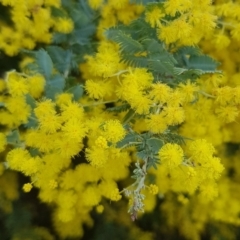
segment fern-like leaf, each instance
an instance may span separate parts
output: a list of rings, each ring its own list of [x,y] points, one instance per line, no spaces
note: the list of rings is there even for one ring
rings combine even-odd
[[[125,54],[127,55],[123,55],[122,61],[127,64],[133,67],[135,67],[144,68],[148,66],[148,58],[143,56],[139,56],[129,55]]]
[[[36,62],[38,66],[39,72],[44,75],[47,80],[49,79],[52,73],[53,67],[53,63],[50,57],[46,51],[42,49],[41,49],[35,53],[35,56]]]
[[[200,55],[202,56],[194,56],[190,57],[188,61],[188,65],[187,67],[191,69],[199,69],[205,71],[212,71],[216,70],[217,66],[219,65],[218,62],[217,62],[210,57],[205,55]]]
[[[112,33],[110,28],[108,31],[108,37],[109,39],[114,41],[118,43],[120,46],[121,51],[125,52],[129,54],[135,54],[133,53],[143,52],[144,50],[143,46],[137,41],[133,39],[130,35],[127,35],[121,31],[112,30],[114,31]]]

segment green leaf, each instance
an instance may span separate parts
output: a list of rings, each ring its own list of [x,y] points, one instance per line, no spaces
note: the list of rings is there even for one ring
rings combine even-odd
[[[4,107],[5,105],[5,103],[1,102],[0,103],[0,107]]]
[[[148,58],[144,56],[136,56],[128,54],[123,54],[122,57],[122,61],[127,64],[134,67],[144,68],[148,66]]]
[[[154,153],[157,153],[164,144],[164,143],[161,139],[157,138],[151,138],[146,140],[147,144]]]
[[[40,153],[38,149],[36,148],[29,148],[29,150],[28,150],[32,157],[35,157],[40,155]]]
[[[202,56],[191,56],[188,61],[188,65],[187,67],[191,69],[199,69],[205,71],[212,71],[216,70],[216,69],[219,64],[214,60],[210,57],[205,55],[200,55]]]
[[[68,88],[67,92],[74,94],[73,95],[74,100],[77,101],[81,98],[84,92],[84,90],[82,86],[82,85],[79,84],[75,86],[70,88],[69,90]]]
[[[53,43],[58,44],[64,43],[68,42],[68,36],[65,34],[55,32],[53,35]]]
[[[109,29],[106,33],[108,39],[112,40],[118,43],[120,46],[121,51],[123,51],[129,54],[135,54],[133,53],[143,52],[144,50],[143,46],[137,41],[132,38],[131,36],[127,35],[123,32],[118,30],[113,30]]]
[[[59,17],[62,18],[67,17],[66,11],[65,13],[63,10],[62,10],[58,8],[52,6],[51,9],[51,16],[55,17]]]
[[[151,28],[150,24],[147,23],[143,17],[141,17],[131,22],[127,27],[129,30],[125,30],[123,31],[128,33],[128,31],[135,40],[142,41],[147,38],[148,39],[150,38],[155,39],[153,38],[157,39],[157,34],[155,29],[153,28]]]
[[[154,71],[158,72],[162,74],[166,73],[169,74],[173,74],[174,66],[171,62],[156,60],[149,60],[149,68]]]
[[[123,124],[124,124],[128,123],[134,116],[135,115],[135,111],[133,109],[129,109],[129,110],[125,116],[124,115]]]
[[[48,46],[46,48],[54,63],[54,65],[60,73],[64,74],[66,71],[70,71],[71,66],[71,62],[73,55],[71,51],[69,50],[65,50],[62,48],[58,46]]]
[[[30,128],[28,129],[33,128],[37,128],[39,124],[38,125],[38,121],[33,111],[34,110],[32,110],[30,115],[28,119],[28,122],[25,124],[24,125],[25,128]]]
[[[137,134],[129,133],[131,134],[127,134],[124,139],[117,143],[117,148],[124,148],[129,147],[137,144],[135,143],[138,142],[138,136]]]
[[[69,42],[71,45],[76,44],[84,45],[89,43],[90,39],[90,38],[96,31],[96,25],[94,24],[88,23],[90,24],[86,25],[74,30],[75,31],[71,34],[72,36],[71,40]]]
[[[44,75],[47,80],[49,79],[52,73],[53,68],[53,64],[51,59],[47,52],[45,50],[41,49],[39,51],[35,52],[35,56],[36,62],[38,66],[39,72]]]
[[[199,48],[191,46],[184,46],[186,47],[182,47],[179,49],[177,49],[179,50],[175,53],[183,55],[196,56],[201,55],[201,50]]]
[[[65,81],[62,75],[56,74],[58,75],[54,75],[47,83],[45,87],[45,93],[47,98],[55,99],[56,94],[62,93],[65,86]]]
[[[149,150],[148,152],[145,148],[145,150],[140,151],[136,153],[136,156],[141,159],[144,160],[146,160],[149,156]]]
[[[157,53],[161,53],[165,51],[165,49],[164,49],[162,44],[160,44],[157,40],[153,39],[145,39],[144,41],[143,39],[143,44],[146,50],[150,53],[152,53],[156,54]]]
[[[126,111],[130,109],[130,105],[128,104],[123,104],[123,105],[111,107],[106,109],[107,111],[114,112],[114,111],[117,112],[122,112]]]
[[[32,107],[30,108],[35,108],[36,106],[36,100],[29,94],[27,94],[25,95],[26,103]]]
[[[19,131],[17,129],[12,131],[7,135],[6,139],[7,137],[7,143],[12,145],[17,146],[21,143]]]
[[[160,162],[158,158],[154,157],[148,159],[147,170],[151,167],[154,167],[152,168],[157,169],[157,164],[160,164]]]

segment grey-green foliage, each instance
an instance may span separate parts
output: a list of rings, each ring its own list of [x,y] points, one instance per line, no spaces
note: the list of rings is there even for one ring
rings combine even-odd
[[[41,73],[45,77],[46,81],[45,88],[45,93],[44,91],[46,97],[51,99],[55,99],[56,95],[61,93],[65,90],[70,93],[72,93],[75,101],[79,100],[83,94],[83,88],[81,84],[76,83],[75,78],[68,78],[66,73],[69,73],[72,69],[72,58],[71,60],[72,55],[71,51],[66,51],[61,48],[57,46],[51,46],[47,48],[48,52],[43,49],[36,51],[23,51],[26,53],[31,55],[35,60],[34,62],[29,64],[27,67],[32,74]],[[30,106],[35,107],[31,105],[33,104],[33,100],[30,101],[29,95],[27,97]],[[58,70],[57,74],[54,72],[54,68]],[[33,121],[30,125],[34,125]],[[47,53],[50,52],[50,54]]]
[[[13,130],[7,134],[7,143],[11,145],[16,146],[16,147],[21,145],[21,142],[19,132],[18,130]]]
[[[155,135],[151,133],[144,133],[140,134],[135,132],[131,129],[128,127],[125,128],[130,129],[127,134],[123,140],[117,143],[117,147],[122,149],[127,148],[134,146],[136,150],[136,156],[140,159],[147,163],[147,168],[152,167],[156,168],[158,163],[159,163],[157,156],[157,154],[160,149],[163,145],[164,141],[156,135]]]
[[[63,74],[70,71],[74,64],[73,61],[73,54],[71,50],[66,50],[61,47],[57,46],[51,46],[53,45],[46,47],[46,49],[51,58],[54,62],[54,64],[56,68],[59,72]]]
[[[201,53],[198,47],[183,47],[178,49],[173,52],[166,44],[158,39],[156,29],[152,28],[144,19],[144,17],[142,16],[128,25],[129,26],[120,25],[111,28],[106,31],[106,37],[110,40],[114,41],[119,44],[121,52],[122,61],[134,67],[146,68],[153,73],[155,77],[155,81],[161,81],[171,85],[181,82],[184,82],[188,79],[194,80],[203,74],[216,72],[218,65],[218,63],[210,57]],[[156,4],[161,7],[163,3],[151,3],[146,6],[150,8]]]
[[[63,75],[58,73],[54,73],[53,69],[54,65],[52,60],[48,53],[45,50],[41,49],[33,52],[33,55],[36,61],[35,62],[35,67],[37,71],[35,72],[40,73],[44,76],[46,80],[45,89],[45,94],[47,98],[49,98],[54,99],[57,94],[62,93],[65,86],[65,80]]]
[[[94,48],[92,38],[96,32],[97,18],[97,12],[91,10],[86,1],[78,1],[78,2],[69,0],[71,1],[62,1],[62,5],[64,8],[64,10],[60,10],[56,8],[52,7],[52,15],[56,17],[69,17],[73,20],[74,24],[74,29],[71,33],[67,34],[55,32],[53,36],[53,43],[58,46],[53,46],[47,47],[47,50],[52,57],[57,60],[56,66],[59,71],[63,65],[64,66],[61,71],[69,71],[73,70],[77,73],[79,63],[84,61],[84,55],[93,53]]]
[[[96,13],[92,10],[90,8],[87,4],[87,1],[73,1],[69,0],[67,1],[62,1],[62,6],[65,8],[63,9],[67,12],[62,11],[62,16],[58,9],[58,11],[56,11],[53,7],[52,13],[54,17],[54,12],[56,15],[56,17],[66,17],[66,12],[74,22],[74,31],[68,34],[56,33],[54,35],[54,42],[58,44],[61,43],[69,43],[69,45],[78,44],[83,45],[88,44],[91,36],[95,33],[96,29],[96,25],[95,21],[96,17]]]

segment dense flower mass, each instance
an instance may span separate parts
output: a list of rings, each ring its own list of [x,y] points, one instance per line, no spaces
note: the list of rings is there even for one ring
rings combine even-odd
[[[135,239],[153,240],[160,235],[168,239],[189,239],[198,240],[205,236],[214,239],[237,239],[240,222],[239,216],[240,184],[239,148],[240,138],[240,79],[239,69],[240,29],[240,1],[182,0],[146,1],[112,0],[64,1],[56,0],[0,0],[0,59],[3,64],[0,81],[0,206],[1,217],[6,223],[0,225],[1,238],[14,240],[35,239],[49,240],[74,238]],[[33,214],[37,208],[46,208],[47,224]],[[148,222],[146,229],[139,226],[145,226],[146,218]],[[47,204],[43,206],[36,201]],[[135,219],[141,223],[134,224]],[[35,220],[30,223],[31,216]]]

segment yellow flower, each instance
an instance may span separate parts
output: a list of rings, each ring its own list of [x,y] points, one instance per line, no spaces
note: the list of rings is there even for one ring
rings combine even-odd
[[[172,16],[176,16],[175,15],[177,11],[184,13],[183,12],[189,11],[187,10],[191,9],[192,5],[193,4],[191,0],[169,0],[165,2],[164,5],[166,13]]]
[[[104,148],[108,148],[108,146],[106,138],[105,138],[101,136],[99,136],[96,140],[95,142],[96,146]]]
[[[92,149],[86,148],[85,153],[86,151],[86,157],[88,161],[89,161],[92,166],[99,168],[99,167],[103,167],[106,163],[109,157],[109,153],[105,149],[97,147],[96,147]]]
[[[55,133],[59,128],[60,130],[61,124],[62,122],[60,117],[55,114],[46,114],[48,113],[44,114],[46,115],[38,116],[39,126],[40,124],[40,130],[47,133]]]
[[[159,154],[159,157],[162,164],[167,166],[169,168],[174,168],[178,166],[182,163],[183,157],[184,156],[182,148],[177,144],[166,143],[162,148],[161,148],[158,154]]]
[[[152,89],[150,93],[150,95],[154,100],[159,102],[162,103],[166,103],[168,101],[170,93],[172,92],[172,90],[168,85],[161,83],[155,83],[157,84],[152,84]]]
[[[109,120],[105,122],[103,126],[103,136],[109,141],[115,143],[121,140],[125,137],[126,133],[126,132],[119,120]]]
[[[116,188],[110,193],[110,200],[115,201],[119,201],[122,197],[119,192],[119,190],[120,189]]]
[[[23,185],[23,191],[26,192],[30,192],[32,188],[33,187],[31,183],[27,183]]]
[[[147,124],[149,130],[154,133],[162,133],[166,130],[168,126],[167,123],[166,118],[163,117],[163,114],[151,114],[149,119],[146,120],[146,124]]]
[[[215,151],[215,150],[212,144],[207,142],[205,139],[197,139],[199,140],[195,140],[188,143],[188,151],[191,156],[194,160],[195,161],[200,163],[203,162],[208,161],[209,158],[212,157],[212,156]]]
[[[6,137],[5,134],[1,133],[0,134],[0,152],[4,151],[5,147],[5,146],[7,143]]]
[[[185,120],[185,113],[182,107],[176,107],[178,106],[174,107],[170,106],[169,107],[165,107],[163,113],[164,114],[166,119],[166,123],[169,125],[177,125],[181,123]]]
[[[97,187],[93,186],[88,186],[87,188],[86,186],[84,193],[83,191],[82,201],[85,206],[92,206],[90,207],[98,205],[101,200],[101,193]]]
[[[96,9],[100,8],[103,2],[103,0],[88,0],[89,5],[92,9],[96,10]]]
[[[97,80],[99,81],[89,79],[89,80],[86,81],[85,88],[90,98],[99,99],[101,99],[108,95],[110,95],[111,89],[111,82],[109,81],[105,81]]]
[[[36,116],[36,117],[41,118],[42,116],[51,114],[54,115],[55,113],[55,103],[54,103],[49,99],[45,99],[47,100],[44,100],[37,104],[37,106],[34,110],[34,112]]]
[[[20,76],[15,72],[11,72],[9,73],[8,74],[7,81],[7,85],[9,92],[12,96],[21,96],[27,93],[28,93],[29,89],[26,79]]]
[[[146,12],[145,17],[146,22],[148,22],[151,26],[151,27],[155,28],[154,27],[159,25],[160,23],[160,19],[165,16],[165,15],[159,7],[155,6],[154,8],[149,11]]]
[[[181,83],[179,85],[180,91],[184,97],[185,102],[191,102],[193,101],[195,97],[194,95],[199,89],[199,87],[194,83],[192,83],[189,79],[185,84]]]
[[[35,98],[39,98],[43,92],[44,91],[45,81],[44,77],[42,75],[38,74],[39,75],[35,75],[28,78],[29,84],[29,93]]]
[[[101,214],[104,210],[104,206],[102,205],[98,205],[96,208],[97,213]]]
[[[12,150],[7,154],[7,161],[9,165],[10,168],[14,170],[20,170],[21,172],[22,168],[23,162],[31,158],[31,157],[28,151],[24,149],[20,148],[16,148]]]
[[[63,136],[65,136],[69,139],[72,139],[74,141],[80,142],[86,134],[87,130],[84,123],[76,121],[77,120],[70,120],[64,124],[65,125],[61,127]]]
[[[61,110],[62,110],[61,114],[62,120],[63,122],[72,121],[73,119],[77,121],[83,121],[84,117],[84,111],[82,107],[81,107],[79,103],[75,102],[71,102],[69,103],[61,106]]]
[[[64,105],[67,105],[71,103],[72,102],[73,94],[69,93],[64,93],[66,92],[62,93],[56,96],[56,104],[61,107]]]
[[[234,122],[239,114],[239,110],[236,106],[232,106],[231,105],[222,107],[216,109],[215,111],[219,118],[225,123],[227,123]]]
[[[234,88],[228,87],[230,86],[225,86],[225,87],[214,89],[214,92],[213,93],[216,97],[216,102],[222,105],[226,105],[227,103],[231,103],[233,101],[234,97]]]
[[[67,34],[73,31],[74,27],[74,23],[73,22],[70,18],[58,18],[56,21],[54,26],[56,31]]]
[[[156,195],[157,194],[159,190],[157,185],[153,184],[150,184],[149,188],[149,192],[154,195]]]

